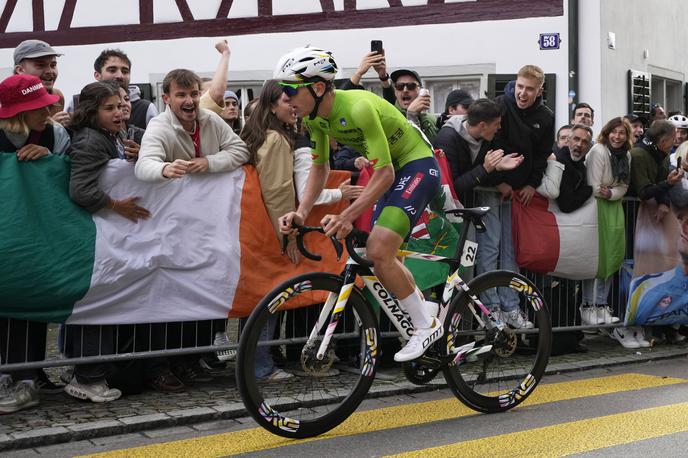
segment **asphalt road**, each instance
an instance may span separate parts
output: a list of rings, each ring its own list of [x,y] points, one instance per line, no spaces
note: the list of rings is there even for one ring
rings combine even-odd
[[[259,428],[250,419],[240,422],[208,424],[209,434],[175,429],[148,432],[146,436],[130,434],[94,444],[87,441],[6,453],[10,457],[28,456],[169,457],[241,456],[262,457],[355,457],[400,456],[404,457],[575,456],[673,457],[688,455],[688,358],[676,359],[600,370],[570,373],[547,377],[523,405],[507,413],[491,415],[477,414],[460,404],[447,390],[366,401],[351,418],[330,433],[315,439],[293,441],[274,436]]]

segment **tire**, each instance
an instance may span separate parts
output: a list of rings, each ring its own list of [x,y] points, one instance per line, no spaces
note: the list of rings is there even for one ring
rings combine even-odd
[[[507,271],[494,271],[485,273],[473,279],[468,285],[472,293],[486,304],[486,293],[495,292],[497,288],[510,289],[518,294],[520,307],[534,326],[533,333],[524,333],[507,325],[507,330],[490,334],[477,321],[468,306],[473,302],[467,293],[461,291],[450,304],[445,323],[446,346],[442,345],[441,351],[446,354],[453,353],[452,349],[474,341],[477,348],[488,342],[494,346],[489,352],[466,360],[458,365],[452,363],[444,369],[444,376],[454,395],[468,407],[483,413],[493,413],[506,411],[518,405],[532,393],[543,375],[548,362],[552,343],[551,323],[548,308],[539,291],[525,276]],[[485,321],[482,311],[476,306],[476,313]],[[466,335],[469,330],[475,335]]]
[[[241,334],[236,363],[236,380],[243,402],[249,413],[262,427],[277,435],[290,438],[305,438],[320,435],[339,425],[354,412],[365,396],[374,380],[379,354],[379,332],[375,316],[359,290],[354,287],[351,291],[345,312],[340,318],[323,360],[314,358],[320,343],[308,349],[306,343],[330,292],[336,298],[342,286],[343,278],[325,273],[308,273],[284,282],[264,297],[251,314]],[[259,338],[264,332],[278,342],[269,345],[270,353],[276,365],[294,376],[290,378],[269,382],[256,376],[256,358]],[[330,312],[317,335],[322,336],[331,316]],[[315,303],[293,309],[297,301]],[[271,322],[280,324],[270,330]]]

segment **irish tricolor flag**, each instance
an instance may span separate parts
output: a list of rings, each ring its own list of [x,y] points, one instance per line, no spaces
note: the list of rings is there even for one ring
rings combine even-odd
[[[315,270],[340,272],[346,259],[337,262],[328,239],[314,235],[308,242],[311,251],[323,254],[322,263],[303,259],[297,267],[280,253],[279,243],[264,207],[255,170],[249,165],[230,173],[197,175],[155,184],[141,182],[134,177],[133,164],[120,160],[112,160],[101,175],[101,186],[113,199],[140,196],[139,204],[152,211],[151,219],[134,223],[107,209],[92,215],[75,205],[69,198],[69,160],[53,156],[30,162],[18,162],[15,154],[0,153],[0,193],[3,197],[0,207],[0,316],[79,324],[114,324],[183,321],[247,315],[261,298],[276,284],[296,274]],[[346,204],[340,203],[315,210],[307,223],[316,224],[325,213],[339,213]],[[328,184],[333,187],[347,177],[340,173],[333,176]]]
[[[619,269],[624,256],[625,242],[624,215],[620,200],[613,203],[591,197],[580,209],[570,213],[561,212],[556,202],[536,194],[527,208],[514,201],[512,209],[512,228],[517,261],[520,267],[536,272],[547,273],[564,278],[577,279],[607,278]]]

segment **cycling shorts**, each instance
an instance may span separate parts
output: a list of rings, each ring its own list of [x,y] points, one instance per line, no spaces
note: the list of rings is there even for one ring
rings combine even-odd
[[[429,203],[439,195],[441,187],[440,173],[438,164],[434,157],[427,157],[410,161],[395,173],[395,180],[392,186],[376,203],[373,215],[373,223],[398,233],[405,241],[408,236]]]

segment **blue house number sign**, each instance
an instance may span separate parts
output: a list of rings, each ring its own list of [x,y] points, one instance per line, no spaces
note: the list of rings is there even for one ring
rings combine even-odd
[[[559,33],[544,33],[539,35],[539,44],[540,50],[551,50],[560,48],[560,42],[561,42]]]

